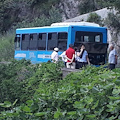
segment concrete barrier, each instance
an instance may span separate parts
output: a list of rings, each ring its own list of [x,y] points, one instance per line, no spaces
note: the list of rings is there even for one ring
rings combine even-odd
[[[65,77],[72,72],[80,72],[82,70],[77,69],[73,69],[63,68],[61,69],[63,74],[63,79]]]

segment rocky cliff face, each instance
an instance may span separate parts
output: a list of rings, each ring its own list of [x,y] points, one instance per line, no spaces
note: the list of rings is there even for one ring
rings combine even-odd
[[[80,3],[80,0],[61,0],[60,5],[59,3],[59,7],[61,10],[62,16],[62,20],[65,21],[67,19],[73,18],[79,15],[78,7]]]

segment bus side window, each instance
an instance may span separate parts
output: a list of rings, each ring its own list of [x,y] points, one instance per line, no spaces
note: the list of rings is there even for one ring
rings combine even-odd
[[[22,34],[22,50],[28,50],[29,48],[29,34]]]
[[[67,48],[67,44],[68,34],[65,32],[60,32],[62,33],[58,33],[58,46],[59,50],[61,50],[65,51]]]
[[[76,31],[75,40],[75,41],[79,43],[79,42],[83,42],[83,40],[84,36],[82,34],[81,36],[81,31]]]
[[[101,42],[100,37],[100,35],[96,35],[98,36],[95,36],[95,42]]]
[[[37,39],[37,34],[30,34],[30,40],[29,49],[32,50],[37,50],[37,43],[38,37]]]
[[[89,36],[84,36],[84,42],[89,42]]]
[[[84,42],[94,42],[94,36],[92,35],[88,35],[90,36],[84,36]]]
[[[17,34],[14,40],[15,44],[15,48],[16,50],[20,50],[20,35]]]
[[[48,47],[47,45],[48,49],[47,47],[48,50],[53,50],[55,46],[56,48],[57,46],[58,41],[57,37],[57,33],[48,33]]]
[[[46,40],[47,34],[45,33],[39,33],[38,38],[38,50],[46,50]]]

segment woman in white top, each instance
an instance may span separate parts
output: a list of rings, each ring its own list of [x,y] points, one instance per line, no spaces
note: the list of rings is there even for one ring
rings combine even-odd
[[[85,49],[85,45],[83,43],[80,50],[80,52],[77,52],[77,56],[76,61],[77,59],[77,64],[78,66],[77,67],[78,69],[84,67],[88,64],[90,65],[90,64],[87,51]]]
[[[52,54],[51,53],[51,58],[54,63],[56,63],[57,62],[59,57],[58,53],[59,49],[58,48],[54,48],[54,50]]]
[[[62,62],[63,60],[65,67],[66,65],[67,59],[66,58],[66,54],[65,56],[66,51],[65,51],[59,56],[62,58]]]

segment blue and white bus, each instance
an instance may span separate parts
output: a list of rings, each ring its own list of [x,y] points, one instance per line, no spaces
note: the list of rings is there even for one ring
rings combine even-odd
[[[58,55],[59,53],[59,55],[69,47],[69,44],[72,44],[77,47],[84,43],[86,47],[87,52],[88,50],[89,57],[91,64],[95,65],[104,64],[106,60],[107,52],[107,28],[103,27],[100,27],[98,24],[85,22],[71,22],[67,23],[63,22],[64,23],[55,23],[50,26],[44,27],[26,28],[16,29],[15,46],[15,54],[14,58],[19,60],[24,58],[27,59],[31,60],[32,63],[35,63],[46,62],[51,59],[50,56],[53,51],[54,47],[58,47],[59,49]]]

